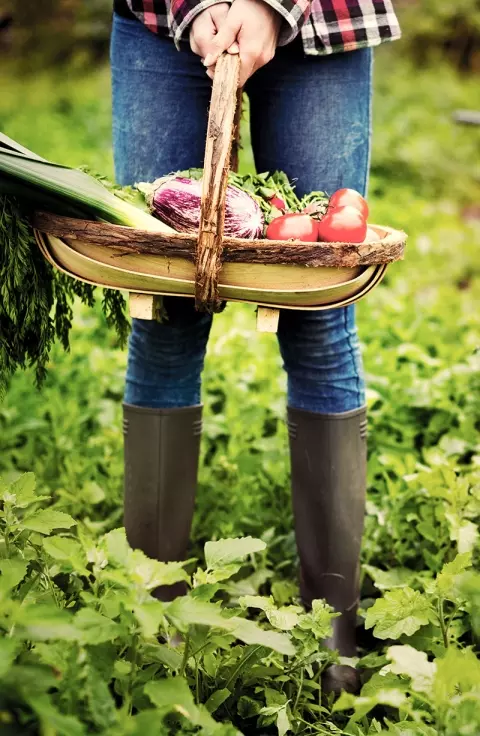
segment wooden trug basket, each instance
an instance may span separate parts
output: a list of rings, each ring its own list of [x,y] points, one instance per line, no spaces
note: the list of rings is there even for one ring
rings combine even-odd
[[[196,308],[213,313],[221,310],[224,301],[242,301],[258,304],[257,328],[263,331],[276,331],[280,308],[320,310],[343,306],[359,300],[380,282],[389,263],[403,258],[406,239],[405,233],[381,226],[370,226],[379,238],[361,244],[258,240],[223,237],[226,193],[233,141],[238,125],[238,96],[239,56],[225,54],[218,61],[213,85],[206,144],[202,190],[201,218],[198,236],[192,234],[153,232],[36,212],[34,223],[37,242],[43,254],[55,267],[80,280],[97,285],[130,291],[130,315],[145,319],[155,319],[159,313],[161,295],[195,296]]]

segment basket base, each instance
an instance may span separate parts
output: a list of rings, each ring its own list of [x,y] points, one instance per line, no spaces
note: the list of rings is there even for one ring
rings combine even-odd
[[[160,277],[139,271],[125,270],[118,266],[109,266],[99,261],[89,258],[75,250],[68,244],[54,236],[48,236],[35,229],[35,236],[39,247],[45,258],[57,269],[78,280],[98,286],[126,291],[132,294],[154,297],[165,295],[189,297],[193,298],[193,281],[176,278]],[[344,283],[325,286],[323,288],[300,290],[274,290],[258,288],[243,288],[220,285],[220,297],[226,301],[251,303],[265,308],[314,311],[343,307],[358,301],[380,283],[387,268],[386,262],[372,266],[366,267],[359,276]],[[144,314],[155,314],[155,309],[152,302],[143,298],[138,304]]]

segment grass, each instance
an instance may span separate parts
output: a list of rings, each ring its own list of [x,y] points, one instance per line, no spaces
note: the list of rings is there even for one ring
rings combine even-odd
[[[84,72],[71,72],[64,68],[40,72],[32,76],[17,76],[14,65],[4,64],[0,70],[0,83],[2,87],[2,96],[0,106],[0,130],[45,158],[75,167],[86,166],[92,170],[113,177],[113,159],[111,147],[111,124],[110,73],[107,65]]]

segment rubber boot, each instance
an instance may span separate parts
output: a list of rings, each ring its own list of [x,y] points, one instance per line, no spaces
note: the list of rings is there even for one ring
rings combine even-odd
[[[128,541],[132,547],[140,549],[148,556],[165,562],[182,560],[186,557],[194,508],[202,424],[202,406],[181,408],[153,409],[124,404],[124,449],[125,467],[124,522]],[[187,589],[182,582],[171,586],[164,586],[154,591],[157,598],[167,601],[185,593]]]
[[[288,414],[291,460],[293,505],[297,546],[300,560],[300,590],[303,604],[309,608],[313,599],[324,599],[342,615],[333,620],[333,634],[325,645],[338,650],[341,656],[356,656],[356,614],[359,597],[359,559],[364,522],[366,479],[366,409],[362,408],[341,414],[320,414],[289,408]],[[323,676],[323,692],[358,691],[360,684],[358,673],[354,668],[344,665],[332,665]]]

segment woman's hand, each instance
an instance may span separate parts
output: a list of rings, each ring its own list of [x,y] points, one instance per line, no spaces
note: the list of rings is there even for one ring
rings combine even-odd
[[[225,51],[236,53],[234,42],[238,43],[241,64],[239,86],[243,86],[249,77],[258,69],[269,62],[274,57],[282,20],[281,15],[263,0],[235,0],[229,9],[210,45],[211,49],[204,59],[204,63],[208,68],[207,74],[213,78],[215,64],[221,54]]]
[[[192,51],[203,59],[209,54],[216,51],[216,47],[211,44],[217,35],[221,25],[225,22],[230,6],[228,2],[222,2],[209,7],[195,17],[191,25],[189,40]]]

